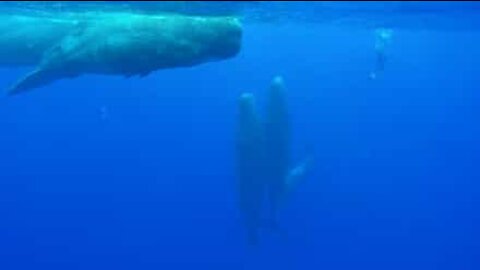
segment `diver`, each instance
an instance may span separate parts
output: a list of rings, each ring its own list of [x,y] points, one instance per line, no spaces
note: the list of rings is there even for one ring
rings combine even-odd
[[[374,70],[370,74],[370,79],[374,80],[378,77],[379,73],[383,72],[385,68],[385,64],[387,59],[386,54],[386,49],[387,45],[391,42],[392,34],[393,36],[393,30],[384,28],[380,28],[375,30],[375,53],[376,57],[375,66]]]

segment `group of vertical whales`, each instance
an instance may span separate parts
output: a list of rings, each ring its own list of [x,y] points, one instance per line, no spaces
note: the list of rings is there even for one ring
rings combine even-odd
[[[239,97],[237,127],[236,156],[239,199],[240,210],[247,234],[247,239],[250,244],[258,244],[259,232],[262,227],[278,230],[277,220],[280,209],[300,180],[304,179],[312,167],[313,159],[311,152],[300,162],[291,168],[291,136],[290,123],[284,82],[282,76],[277,76],[273,79],[267,94],[266,114],[263,120],[257,112],[255,98],[252,93],[244,93]]]
[[[160,69],[195,66],[207,62],[224,60],[235,57],[240,52],[242,33],[242,26],[236,17],[208,17],[177,15],[150,15],[127,13],[96,13],[91,13],[48,16],[0,15],[0,66],[36,66],[33,70],[11,87],[8,93],[12,95],[48,85],[60,79],[74,78],[84,74],[98,74],[132,76],[145,76],[152,72]],[[236,149],[239,207],[250,243],[257,243],[258,234],[265,220],[263,215],[265,208],[268,214],[269,226],[275,226],[279,209],[298,180],[303,178],[311,165],[311,157],[307,158],[291,169],[290,164],[290,127],[283,79],[277,75],[273,80],[268,93],[267,115],[265,121],[261,120],[256,110],[254,96],[249,93],[242,94],[240,98]]]
[[[189,67],[208,62],[228,59],[237,55],[241,49],[242,25],[236,17],[215,17],[191,16],[176,14],[144,14],[125,12],[93,12],[83,13],[45,16],[35,15],[0,15],[0,66],[36,66],[33,70],[13,85],[8,91],[9,95],[17,94],[48,85],[60,79],[74,78],[84,74],[120,75],[127,77],[136,76],[143,77],[157,70],[170,68]]]

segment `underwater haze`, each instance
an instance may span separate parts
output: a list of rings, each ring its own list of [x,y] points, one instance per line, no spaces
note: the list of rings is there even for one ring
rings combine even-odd
[[[157,70],[141,78],[92,74],[56,81],[49,85],[13,96],[6,95],[8,88],[34,67],[6,65],[0,67],[0,126],[0,270],[32,269],[123,269],[271,269],[480,270],[480,4],[473,2],[268,2],[256,1],[232,2],[88,2],[1,2],[1,13],[37,14],[119,10],[149,14],[170,12],[206,16],[237,16],[242,23],[242,41],[240,53],[232,58],[189,67]],[[246,92],[254,94],[259,113],[265,113],[267,92],[274,76],[283,76],[292,132],[292,160],[297,163],[308,153],[313,153],[314,162],[309,173],[289,195],[279,214],[277,230],[261,229],[258,244],[248,244],[238,204],[235,147],[239,97]]]

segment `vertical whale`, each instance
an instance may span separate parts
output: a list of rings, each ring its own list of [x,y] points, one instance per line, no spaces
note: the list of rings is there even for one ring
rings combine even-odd
[[[246,93],[241,95],[238,106],[238,115],[236,141],[236,146],[237,184],[239,207],[240,211],[247,233],[249,243],[256,244],[258,240],[258,235],[261,224],[261,215],[262,203],[264,199],[265,175],[265,153],[264,149],[265,141],[264,129],[255,107],[255,101],[252,94]]]
[[[273,78],[267,94],[267,99],[265,125],[266,143],[265,145],[266,151],[267,168],[266,175],[270,220],[275,228],[278,211],[286,192],[286,177],[289,171],[291,138],[290,121],[288,111],[284,80],[280,75]]]

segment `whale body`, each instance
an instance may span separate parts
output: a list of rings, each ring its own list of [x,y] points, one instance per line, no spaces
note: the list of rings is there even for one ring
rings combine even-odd
[[[264,194],[265,180],[265,153],[264,149],[265,139],[264,129],[260,117],[255,108],[255,97],[250,93],[245,93],[240,96],[238,107],[238,117],[236,143],[236,162],[238,197],[239,207],[243,222],[246,229],[248,242],[251,244],[257,244],[259,231],[261,224],[261,212]]]
[[[181,67],[189,67],[208,62],[224,60],[236,56],[241,49],[242,28],[238,19],[231,17],[207,17],[176,15],[146,15],[127,13],[114,13],[100,15],[83,23],[77,23],[75,27],[56,44],[46,51],[35,69],[11,87],[9,94],[16,94],[47,85],[61,79],[72,78],[87,74],[121,75],[126,77],[137,76],[145,76],[156,70]]]

